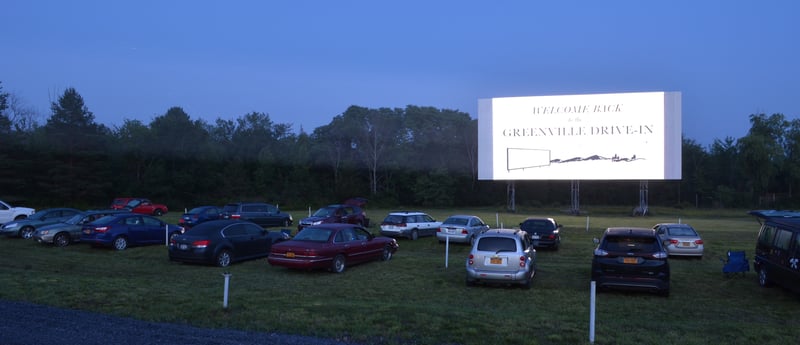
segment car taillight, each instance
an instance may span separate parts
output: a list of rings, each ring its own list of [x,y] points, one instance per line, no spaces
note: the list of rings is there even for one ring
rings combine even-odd
[[[442,229],[443,228],[439,228],[438,227],[437,232],[443,232]]]
[[[520,256],[520,267],[525,267],[526,261],[527,261],[527,257],[525,256]]]
[[[109,229],[109,227],[98,227],[94,228],[94,231],[98,233],[104,233],[108,231]]]
[[[461,234],[466,234],[464,235],[468,234],[468,231],[466,229],[462,229]]]
[[[675,239],[671,239],[669,240],[670,244],[671,244],[675,245],[679,243],[679,241]]]
[[[169,241],[169,245],[171,246],[175,246],[177,244],[175,240],[176,239],[170,239]]]
[[[239,214],[233,214],[229,217],[232,219],[240,219],[241,217],[241,215]]]
[[[193,248],[206,248],[210,243],[210,241],[208,240],[199,240],[193,242],[192,245]]]
[[[553,234],[551,234],[547,236],[549,240],[550,239],[553,240],[555,239],[555,235]]]
[[[699,240],[695,240],[695,244],[698,244],[699,245],[704,243],[702,239],[697,239]]]
[[[468,263],[469,265],[473,265],[474,263],[474,255],[472,254],[470,254],[468,258]]]

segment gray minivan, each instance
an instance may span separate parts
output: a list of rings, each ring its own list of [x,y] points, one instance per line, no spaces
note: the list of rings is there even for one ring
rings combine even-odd
[[[768,210],[755,210],[747,213],[758,218],[759,223],[761,224],[757,239],[754,261],[754,268],[758,275],[758,281],[761,286],[766,287],[776,284],[800,294],[800,212]]]

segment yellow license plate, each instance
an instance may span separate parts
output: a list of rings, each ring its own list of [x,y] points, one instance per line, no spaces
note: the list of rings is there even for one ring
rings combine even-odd
[[[502,258],[496,257],[492,257],[494,258],[490,258],[490,263],[493,264],[502,264]]]
[[[627,257],[623,258],[623,263],[628,264],[635,264],[638,262],[637,258],[633,257]]]
[[[293,258],[295,257],[295,253],[291,252],[287,252],[286,255],[287,258]]]

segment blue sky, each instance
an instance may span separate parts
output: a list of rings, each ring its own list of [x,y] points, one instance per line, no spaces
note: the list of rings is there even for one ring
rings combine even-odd
[[[718,139],[743,137],[749,128],[750,113],[783,113],[789,120],[800,117],[800,21],[800,1],[749,1],[457,1],[81,1],[4,0],[0,5],[0,78],[3,88],[39,112],[41,124],[51,115],[49,105],[69,87],[75,87],[98,122],[114,127],[131,118],[147,123],[173,106],[180,106],[194,119],[234,119],[253,111],[267,113],[275,123],[290,123],[295,130],[313,131],[353,105],[375,108],[414,105],[459,110],[476,117],[478,98],[648,91],[678,91],[682,93],[683,134],[705,146]]]

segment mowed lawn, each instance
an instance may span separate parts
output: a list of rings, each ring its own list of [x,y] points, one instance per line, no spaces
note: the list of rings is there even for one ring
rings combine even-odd
[[[564,225],[560,251],[538,250],[538,272],[530,290],[506,286],[466,287],[464,263],[469,249],[466,245],[451,245],[449,259],[445,258],[445,246],[429,236],[415,241],[400,239],[400,248],[392,260],[348,267],[344,273],[294,271],[270,266],[264,258],[222,268],[169,262],[165,246],[133,247],[121,252],[78,244],[63,248],[46,247],[29,240],[0,238],[0,251],[5,259],[0,267],[0,298],[94,311],[152,321],[190,324],[203,327],[227,328],[321,336],[367,344],[589,344],[590,268],[594,239],[608,226],[651,227],[658,222],[680,222],[692,224],[705,239],[706,250],[704,259],[670,258],[672,291],[668,299],[650,293],[610,292],[597,294],[595,344],[795,344],[800,338],[800,296],[779,288],[760,288],[752,271],[741,277],[724,278],[721,259],[729,249],[745,250],[752,261],[758,223],[743,210],[702,210],[654,209],[649,217],[630,217],[626,208],[588,208],[587,215],[571,216],[554,209],[532,209],[511,213],[482,209],[420,209],[441,220],[452,214],[477,214],[488,224],[515,228],[526,216],[552,216]],[[380,221],[390,210],[368,210],[372,232],[378,234]],[[229,308],[223,308],[224,273],[230,273]],[[166,221],[176,222],[179,214],[174,212],[163,217]],[[296,223],[308,211],[292,212]]]

